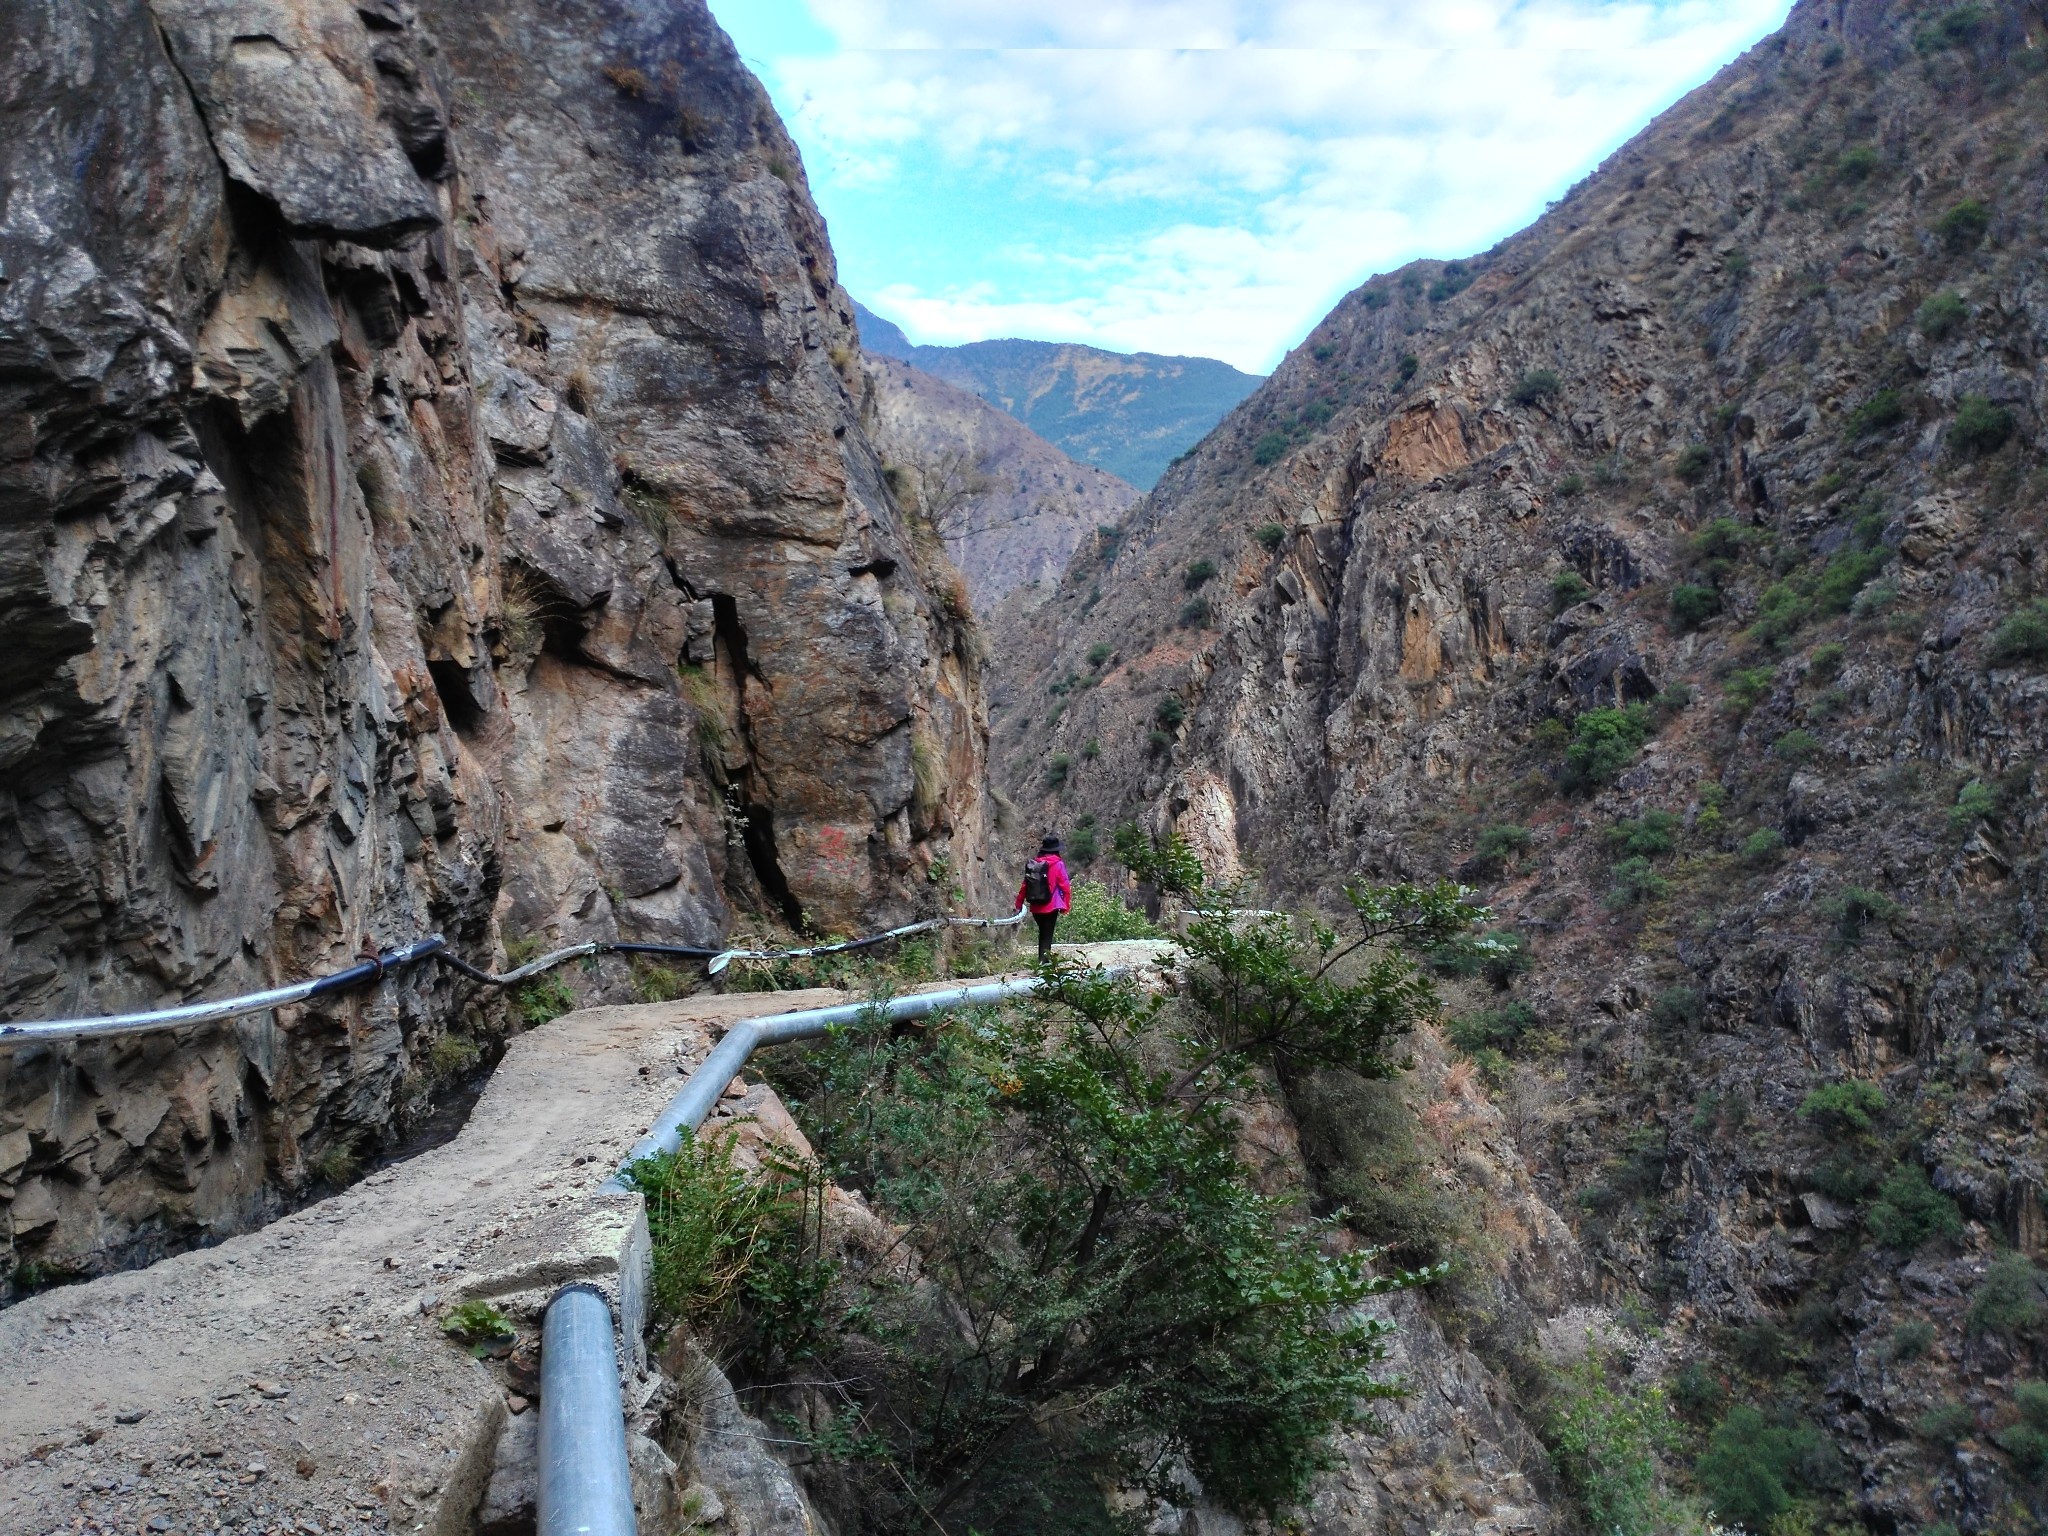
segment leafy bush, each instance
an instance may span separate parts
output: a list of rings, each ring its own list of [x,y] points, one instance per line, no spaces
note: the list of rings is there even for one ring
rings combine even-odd
[[[1259,526],[1254,533],[1255,540],[1269,553],[1277,551],[1287,538],[1287,529],[1282,524],[1275,522],[1268,522]]]
[[[1932,54],[1948,49],[1964,47],[1974,38],[1989,17],[1987,9],[1979,4],[1971,3],[1954,7],[1934,22],[1917,29],[1914,37],[1915,49],[1923,54]]]
[[[1937,223],[1936,230],[1952,251],[1963,251],[1973,249],[1980,244],[1989,230],[1991,219],[1990,208],[1980,200],[1971,197],[1955,205]]]
[[[1098,835],[1091,818],[1085,818],[1067,840],[1066,861],[1077,866],[1086,866],[1092,864],[1100,854]]]
[[[1750,1405],[1736,1405],[1713,1431],[1706,1450],[1695,1465],[1695,1476],[1713,1512],[1723,1521],[1759,1533],[1791,1506],[1795,1493],[1824,1478],[1828,1447],[1818,1431],[1805,1422],[1772,1422]]]
[[[1706,479],[1713,466],[1713,454],[1705,444],[1693,443],[1681,449],[1674,461],[1674,472],[1677,478],[1688,484],[1697,485]]]
[[[1193,592],[1218,575],[1218,568],[1215,562],[1207,557],[1200,557],[1188,564],[1183,573],[1183,586]]]
[[[1966,1319],[1971,1334],[1990,1332],[2011,1339],[2034,1328],[2042,1321],[2044,1294],[2048,1294],[2048,1277],[2022,1253],[2010,1249],[1997,1254],[1973,1295]]]
[[[1154,718],[1158,725],[1168,730],[1175,730],[1185,721],[1187,711],[1185,703],[1178,695],[1169,693],[1161,698],[1154,712]]]
[[[1583,476],[1575,472],[1563,476],[1554,487],[1555,492],[1559,497],[1569,498],[1577,495],[1584,491],[1587,482]]]
[[[1932,1325],[1924,1320],[1911,1319],[1901,1323],[1894,1328],[1887,1346],[1887,1353],[1893,1361],[1906,1362],[1920,1358],[1927,1354],[1935,1342],[1936,1333]]]
[[[1670,854],[1676,846],[1676,836],[1682,825],[1680,817],[1671,811],[1651,810],[1638,819],[1620,821],[1607,830],[1607,840],[1611,848],[1624,857],[1656,858]]]
[[[1823,616],[1849,612],[1857,595],[1891,560],[1891,550],[1881,547],[1841,550],[1831,557],[1815,584],[1812,598],[1814,610]]]
[[[1177,621],[1180,626],[1189,628],[1202,629],[1208,628],[1213,618],[1213,608],[1206,596],[1194,596],[1183,602],[1178,610]]]
[[[1767,865],[1776,862],[1784,847],[1784,837],[1777,828],[1759,828],[1748,835],[1741,844],[1740,853],[1745,862],[1754,865]]]
[[[1778,675],[1769,668],[1744,668],[1739,672],[1732,672],[1722,686],[1722,697],[1734,715],[1746,715],[1772,694],[1772,687]]]
[[[1855,183],[1868,179],[1882,164],[1882,158],[1876,149],[1867,145],[1858,145],[1844,152],[1837,161],[1836,172],[1838,178],[1846,182]]]
[[[1238,913],[1177,838],[1161,846],[1124,827],[1116,853],[1137,875],[1188,905],[1183,1020],[1162,1029],[1164,1004],[1133,981],[1055,961],[1048,990],[1028,1003],[900,1036],[880,1017],[839,1031],[806,1058],[805,1122],[822,1154],[901,1231],[930,1281],[869,1276],[849,1301],[844,1368],[832,1369],[852,1422],[870,1427],[893,1502],[877,1525],[1005,1528],[1005,1501],[1048,1476],[1095,1474],[1156,1495],[1185,1467],[1215,1499],[1246,1516],[1295,1504],[1332,1457],[1328,1439],[1394,1390],[1374,1375],[1390,1324],[1365,1315],[1358,1303],[1426,1276],[1368,1274],[1363,1255],[1326,1254],[1320,1228],[1293,1220],[1287,1202],[1263,1197],[1241,1155],[1238,1110],[1262,1061],[1391,1075],[1395,1042],[1437,1006],[1430,988],[1390,944],[1437,942],[1475,917],[1452,888],[1352,888],[1358,926],[1345,943],[1327,929]],[[1376,955],[1346,981],[1335,970],[1363,946]]]
[[[1636,704],[1621,708],[1604,707],[1585,711],[1573,722],[1572,737],[1565,754],[1565,780],[1567,789],[1589,792],[1610,781],[1631,762],[1656,730],[1654,716],[1644,705]]]
[[[1511,931],[1482,935],[1462,934],[1426,950],[1423,957],[1429,968],[1441,975],[1466,979],[1483,977],[1498,989],[1507,988],[1514,976],[1527,972],[1533,961],[1526,938]]]
[[[1689,552],[1694,562],[1707,565],[1738,560],[1746,550],[1751,537],[1750,532],[1732,518],[1723,516],[1712,520],[1695,532],[1689,542]]]
[[[1676,1407],[1688,1418],[1697,1421],[1716,1417],[1725,1410],[1728,1394],[1725,1384],[1703,1361],[1694,1360],[1686,1363],[1674,1377],[1670,1396]]]
[[[1976,1426],[1976,1416],[1972,1410],[1962,1404],[1950,1402],[1936,1405],[1917,1417],[1914,1424],[1915,1432],[1924,1439],[1945,1448],[1950,1448],[1973,1433]]]
[[[1151,923],[1142,913],[1131,908],[1103,883],[1084,879],[1072,883],[1072,908],[1061,922],[1062,935],[1070,942],[1091,943],[1163,937],[1163,931]],[[1093,843],[1092,829],[1088,835]]]
[[[1045,776],[1046,783],[1049,788],[1057,789],[1065,785],[1068,779],[1072,764],[1071,757],[1067,753],[1057,753],[1049,760]]]
[[[1694,583],[1682,583],[1673,588],[1670,597],[1670,610],[1674,621],[1682,632],[1697,630],[1721,610],[1721,598],[1717,589],[1709,585]]]
[[[1947,441],[1951,451],[1961,456],[1976,457],[1987,455],[2002,447],[2016,429],[2012,412],[1981,395],[1965,394],[1959,399],[1955,418],[1950,428]]]
[[[444,1316],[441,1327],[444,1334],[480,1354],[498,1342],[514,1336],[515,1328],[510,1317],[488,1301],[470,1300],[455,1306]]]
[[[1515,824],[1493,824],[1482,829],[1476,840],[1474,853],[1469,863],[1476,870],[1499,870],[1533,846],[1534,834],[1529,828]]]
[[[1084,761],[1093,762],[1099,758],[1101,751],[1100,741],[1096,738],[1092,738],[1081,747],[1081,755]]]
[[[2048,599],[2036,599],[2001,622],[1990,641],[1989,657],[1995,663],[2048,660]]]
[[[1486,1048],[1503,1049],[1510,1047],[1538,1022],[1535,1010],[1528,1004],[1517,1000],[1497,1009],[1454,1017],[1446,1028],[1448,1036],[1454,1046],[1469,1055]]]
[[[513,988],[511,996],[514,1010],[525,1024],[536,1028],[574,1010],[576,1006],[575,996],[561,977],[551,973],[545,973]]]
[[[1879,390],[1849,414],[1845,421],[1845,432],[1853,441],[1892,428],[1903,422],[1906,416],[1906,404],[1900,392],[1893,387]]]
[[[1535,405],[1558,394],[1563,383],[1555,371],[1545,368],[1524,373],[1513,389],[1511,397],[1515,404],[1527,407]]]
[[[1412,354],[1405,354],[1398,360],[1396,371],[1398,382],[1405,384],[1414,377],[1419,367],[1419,360]]]
[[[1174,744],[1174,737],[1164,730],[1154,729],[1148,733],[1147,740],[1148,753],[1156,756],[1164,753]]]
[[[1284,456],[1290,444],[1287,434],[1277,431],[1269,431],[1258,439],[1254,447],[1253,456],[1255,463],[1261,466],[1271,465]]]
[[[1439,276],[1429,287],[1428,295],[1432,302],[1442,302],[1464,291],[1474,281],[1474,277],[1462,262],[1453,261],[1445,265]]]
[[[1846,1080],[1824,1085],[1809,1092],[1801,1104],[1799,1115],[1830,1132],[1863,1135],[1873,1130],[1876,1118],[1887,1108],[1887,1097],[1876,1083],[1859,1080]]]
[[[1606,1536],[1651,1536],[1676,1528],[1674,1502],[1660,1485],[1660,1455],[1676,1450],[1680,1440],[1663,1389],[1625,1381],[1615,1386],[1602,1353],[1589,1348],[1576,1363],[1559,1372],[1550,1387],[1542,1429],[1558,1471],[1584,1512],[1586,1528]]]
[[[1845,646],[1837,642],[1828,642],[1815,648],[1808,659],[1808,675],[1812,680],[1820,682],[1830,681],[1840,673],[1846,654]]]
[[[1997,1442],[2012,1458],[2018,1470],[2029,1479],[2038,1480],[2048,1471],[2048,1384],[2040,1381],[2019,1382],[2014,1389],[2013,1400],[2021,1415],[2020,1420],[1997,1435]]]
[[[1114,653],[1113,647],[1106,642],[1098,642],[1091,646],[1086,655],[1087,664],[1093,669],[1099,669],[1108,662]]]
[[[1954,1201],[1933,1188],[1919,1163],[1908,1159],[1896,1166],[1879,1187],[1878,1197],[1866,1214],[1866,1222],[1879,1245],[1910,1252],[1936,1236],[1953,1237],[1962,1231],[1962,1220]]]
[[[1869,888],[1850,885],[1823,904],[1822,911],[1836,924],[1836,937],[1841,944],[1852,947],[1860,944],[1870,924],[1874,922],[1889,922],[1901,913],[1900,905],[1890,897]]]
[[[1553,577],[1550,584],[1551,602],[1553,613],[1560,613],[1590,597],[1595,590],[1577,571],[1568,568]]]
[[[1948,818],[1951,828],[1960,831],[1968,831],[1980,822],[1989,820],[1996,814],[1997,804],[1995,792],[1980,780],[1972,780],[1960,790],[1955,804],[1949,809]]]
[[[1803,728],[1796,728],[1779,737],[1772,747],[1773,755],[1782,761],[1792,764],[1804,763],[1819,753],[1821,745],[1817,737]]]
[[[1704,1002],[1697,990],[1689,986],[1680,985],[1662,990],[1653,1007],[1653,1017],[1665,1028],[1680,1029],[1696,1027],[1704,1016]]]
[[[1915,318],[1918,329],[1932,341],[1944,340],[1964,325],[1969,319],[1968,304],[1954,290],[1944,290],[1927,299],[1919,308]]]
[[[1647,857],[1629,857],[1618,862],[1612,870],[1613,882],[1604,904],[1613,910],[1641,905],[1669,894],[1670,884],[1655,868]]]
[[[1751,639],[1773,647],[1782,647],[1813,615],[1812,601],[1792,582],[1777,582],[1765,590],[1759,599],[1757,617],[1748,632]]]

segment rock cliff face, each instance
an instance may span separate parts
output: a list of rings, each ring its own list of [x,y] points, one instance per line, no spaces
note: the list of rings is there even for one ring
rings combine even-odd
[[[1463,1034],[1553,1205],[1570,1214],[1601,1300],[1666,1325],[1661,1369],[1689,1414],[1674,1487],[1732,1401],[1819,1435],[1814,1459],[1772,1474],[1779,1497],[1878,1529],[2014,1530],[2039,1517],[2027,1380],[2041,1376],[2043,839],[2038,766],[2048,745],[2048,606],[2042,605],[2048,272],[2042,263],[2044,18],[2031,8],[1800,0],[1783,30],[1660,119],[1528,231],[1465,263],[1423,263],[1349,295],[1261,389],[1136,509],[1120,548],[1078,560],[1046,619],[1003,637],[996,756],[1033,823],[1126,817],[1179,827],[1219,865],[1309,897],[1348,875],[1467,877],[1486,888],[1519,947],[1471,1000]],[[1054,752],[1075,765],[1054,792],[1043,767]]]
[[[148,1006],[294,979],[434,930],[479,961],[510,940],[713,940],[739,911],[835,929],[912,913],[942,855],[978,897],[983,716],[964,617],[945,603],[953,575],[911,546],[867,435],[853,315],[790,140],[700,1],[414,6],[395,0],[34,0],[6,10],[0,262],[0,596],[9,642],[0,673],[0,1017],[31,1018]],[[246,1222],[270,1202],[376,1148],[495,1018],[445,973],[424,969],[294,1016],[0,1060],[0,1267],[95,1268]]]
[[[1077,548],[1101,527],[1119,522],[1140,492],[1114,476],[1071,459],[1009,415],[969,393],[893,358],[868,356],[875,393],[875,442],[892,469],[907,480],[907,500],[937,517],[948,552],[966,580],[977,611],[987,611],[1010,594],[1029,587],[1023,601],[1051,591]]]

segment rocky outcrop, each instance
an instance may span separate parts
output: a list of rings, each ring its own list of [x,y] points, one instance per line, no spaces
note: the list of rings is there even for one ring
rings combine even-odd
[[[1331,896],[1342,878],[1454,872],[1485,889],[1525,947],[1464,1004],[1525,1152],[1557,1209],[1569,1212],[1604,1300],[1663,1321],[1672,1381],[1692,1365],[1690,1449],[1668,1471],[1675,1487],[1726,1403],[1744,1401],[1813,1425],[1843,1459],[1792,1480],[1825,1518],[1966,1532],[2037,1518],[2033,1461],[2012,1428],[2019,1384],[2043,1374],[2034,1271],[2006,1258],[2004,1292],[2029,1298],[2001,1315],[1990,1267],[2006,1249],[2041,1259],[2036,1119],[2018,1110],[2040,1075],[2039,765],[2048,623],[2038,608],[2048,310],[2040,224],[2041,17],[2026,8],[1798,3],[1784,28],[1647,129],[1528,230],[1492,251],[1375,278],[1340,304],[1273,377],[1135,510],[1121,551],[1072,571],[1035,621],[998,639],[1000,765],[1029,820],[1174,825],[1283,893]],[[1807,1097],[1852,1079],[1883,1096],[1855,1131]]]
[[[1020,588],[1025,602],[1052,589],[1077,548],[1104,527],[1114,527],[1140,493],[1108,473],[1074,461],[1012,417],[972,395],[900,361],[872,355],[868,360],[874,391],[873,438],[891,469],[905,482],[906,500],[935,518],[951,559],[966,579],[975,609],[984,612]]]
[[[983,720],[965,618],[937,599],[954,577],[910,543],[862,423],[853,315],[792,144],[702,3],[412,7],[392,0],[92,0],[11,7],[4,19],[6,199],[0,221],[0,600],[11,638],[0,676],[0,1017],[33,1018],[153,1005],[299,978],[434,930],[479,961],[510,940],[713,940],[739,911],[839,930],[913,913],[941,856],[978,896]],[[474,1049],[437,1040],[501,1027],[444,972],[416,970],[349,999],[226,1028],[0,1059],[0,1267],[95,1268],[238,1226],[313,1177],[340,1178]]]

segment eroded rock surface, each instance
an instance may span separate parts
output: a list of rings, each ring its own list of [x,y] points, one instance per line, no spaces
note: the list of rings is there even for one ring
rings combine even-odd
[[[931,596],[954,578],[907,540],[861,416],[853,319],[794,148],[703,4],[407,5],[391,0],[95,0],[8,8],[0,256],[0,600],[10,640],[0,676],[0,1016],[22,1020],[157,1005],[293,980],[436,930],[476,961],[514,940],[715,940],[738,910],[840,930],[911,915],[932,898],[934,857],[979,898],[983,720],[965,619]],[[0,1058],[0,1268],[94,1269],[239,1227],[315,1177],[338,1178],[475,1052],[459,1042],[503,1026],[447,973],[423,968],[345,1000],[235,1027]]]

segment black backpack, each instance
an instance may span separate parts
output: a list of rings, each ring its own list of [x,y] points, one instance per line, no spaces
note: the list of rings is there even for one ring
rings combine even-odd
[[[1050,903],[1053,898],[1049,864],[1044,858],[1035,858],[1028,863],[1024,874],[1023,887],[1027,905],[1038,906]]]

